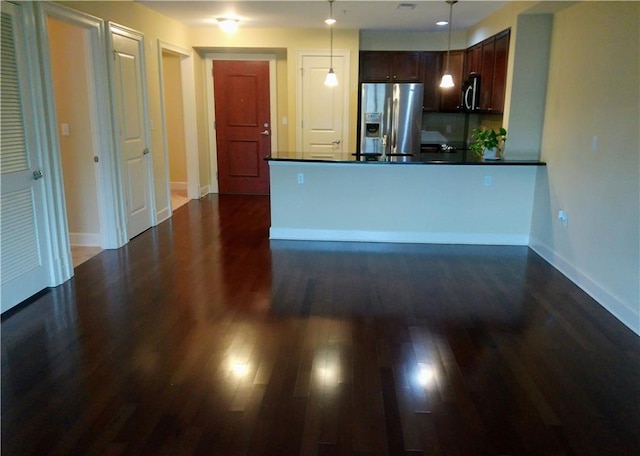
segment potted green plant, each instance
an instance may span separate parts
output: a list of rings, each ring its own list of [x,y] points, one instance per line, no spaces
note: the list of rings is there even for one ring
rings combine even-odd
[[[507,138],[507,131],[501,126],[497,131],[490,128],[477,128],[472,131],[472,135],[473,141],[470,145],[470,149],[474,152],[478,159],[496,160],[501,158],[505,142]]]

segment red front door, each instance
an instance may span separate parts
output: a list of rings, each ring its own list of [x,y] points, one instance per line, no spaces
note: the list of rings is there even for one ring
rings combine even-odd
[[[269,84],[269,61],[222,61],[214,60],[213,64],[217,149],[219,193],[269,194],[268,163],[263,159],[271,153],[271,130]]]

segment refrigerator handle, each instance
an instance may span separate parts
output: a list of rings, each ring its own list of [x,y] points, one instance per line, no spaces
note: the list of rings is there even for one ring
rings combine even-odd
[[[397,140],[399,117],[399,101],[397,96],[394,96],[393,101],[392,109],[393,113],[392,121],[391,134],[391,153],[397,153]]]

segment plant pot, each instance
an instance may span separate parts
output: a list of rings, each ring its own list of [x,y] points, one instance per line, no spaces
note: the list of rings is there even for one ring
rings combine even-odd
[[[483,154],[483,159],[486,160],[499,160],[500,158],[499,152],[497,147],[489,149],[485,148]]]

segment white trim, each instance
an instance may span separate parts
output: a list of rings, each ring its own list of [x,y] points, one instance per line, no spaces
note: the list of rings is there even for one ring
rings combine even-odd
[[[158,224],[162,223],[162,222],[171,218],[172,211],[170,211],[171,205],[168,205],[170,206],[164,208],[157,213]]]
[[[491,233],[445,233],[413,232],[390,232],[355,230],[331,230],[313,229],[275,228],[271,227],[269,235],[270,239],[285,240],[335,241],[358,242],[420,243],[449,244],[503,245],[515,245],[526,246],[529,242],[529,234]]]
[[[69,233],[70,246],[101,246],[101,237],[100,233]]]
[[[217,193],[217,186],[215,192],[212,187],[208,185],[206,185],[201,187],[200,186],[199,198],[201,198],[209,194],[210,193]]]
[[[304,158],[301,156],[303,149],[303,121],[302,117],[304,100],[303,99],[303,78],[302,71],[303,65],[302,61],[305,56],[326,57],[330,57],[329,50],[298,50],[296,58],[296,63],[298,71],[296,71],[296,111],[297,115],[296,130],[296,158]],[[333,57],[344,57],[344,62],[343,75],[340,75],[340,79],[344,79],[338,87],[344,91],[343,104],[343,126],[342,151],[344,156],[348,158],[351,148],[349,140],[350,136],[350,105],[351,93],[350,86],[351,82],[350,71],[350,50],[346,49],[333,49]]]
[[[178,191],[187,190],[188,187],[188,183],[186,182],[170,182],[170,190],[173,191]]]
[[[211,180],[210,191],[214,193],[219,193],[217,174],[217,154],[215,124],[215,97],[213,85],[213,60],[263,61],[269,61],[269,76],[271,135],[271,156],[276,157],[278,153],[278,126],[279,124],[277,116],[277,88],[276,55],[271,53],[265,54],[221,53],[207,53],[205,56],[205,81],[207,96],[207,112],[209,121],[207,123],[209,141],[210,173]]]
[[[170,214],[172,213],[169,186],[170,181],[169,166],[169,156],[165,108],[162,52],[166,50],[179,55],[181,64],[182,95],[184,122],[184,139],[187,173],[187,196],[191,199],[199,198],[198,191],[200,185],[197,131],[197,123],[194,70],[194,60],[192,51],[158,39],[157,50],[158,54],[161,110],[162,121],[165,171],[167,186],[167,202]]]
[[[564,258],[549,247],[535,239],[531,239],[529,246],[544,259],[581,289],[595,300],[604,308],[624,324],[637,334],[640,335],[640,311],[627,306],[619,299],[601,286],[585,273],[570,263]]]

